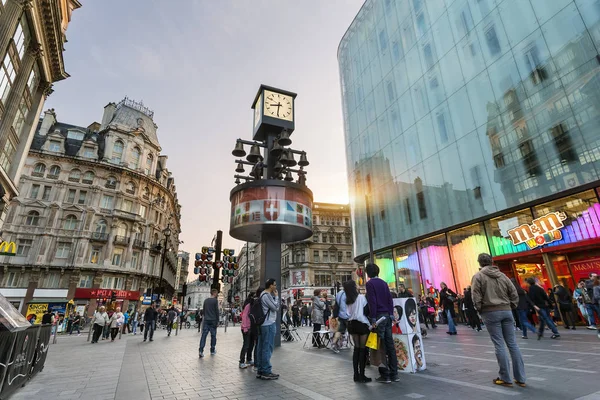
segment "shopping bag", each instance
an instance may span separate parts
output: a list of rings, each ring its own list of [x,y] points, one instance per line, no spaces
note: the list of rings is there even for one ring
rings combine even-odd
[[[380,338],[378,336],[378,348],[377,350],[371,349],[370,352],[370,361],[372,366],[374,366],[378,367],[382,365],[386,365],[386,356],[385,347],[382,342]]]
[[[378,337],[376,333],[374,332],[370,332],[365,346],[371,349],[376,350],[378,349]]]

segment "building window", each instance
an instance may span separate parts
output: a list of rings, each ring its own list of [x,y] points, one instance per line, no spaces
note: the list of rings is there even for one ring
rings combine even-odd
[[[349,218],[347,217],[345,217],[345,226],[350,226]]]
[[[126,192],[130,194],[135,194],[136,188],[135,184],[134,183],[130,181],[127,185],[126,188]]]
[[[111,176],[107,178],[105,187],[114,189],[116,188],[117,180],[113,177]]]
[[[48,150],[52,152],[60,152],[61,150],[61,143],[60,141],[50,140]]]
[[[61,277],[59,272],[52,272],[47,275],[44,286],[47,288],[59,288],[60,286],[60,279]]]
[[[13,40],[17,49],[18,55],[19,55],[19,59],[22,59],[25,51],[25,32],[24,34],[25,29],[23,29],[23,21],[18,24],[14,35],[13,36]]]
[[[75,200],[76,190],[74,189],[69,189],[67,196],[66,203],[73,204]]]
[[[123,201],[122,210],[126,212],[131,212],[133,207],[133,202],[130,200],[125,200]]]
[[[136,269],[138,269],[139,265],[139,259],[140,253],[138,252],[133,252],[132,257],[131,264],[131,268]]]
[[[78,141],[82,141],[84,138],[84,133],[76,131],[68,131],[67,136],[68,139],[73,139]]]
[[[123,249],[116,249],[113,251],[112,264],[112,265],[119,266],[121,265],[121,262],[123,253]]]
[[[328,235],[324,234],[322,236],[322,243],[327,243],[327,236]]]
[[[329,262],[329,252],[325,250],[323,252],[322,262],[327,263],[325,262]]]
[[[81,171],[77,169],[75,169],[70,172],[68,180],[71,182],[79,182],[81,178]]]
[[[124,278],[120,277],[108,276],[104,276],[103,279],[101,286],[104,289],[111,289],[122,290],[124,286]]]
[[[101,206],[101,208],[108,209],[112,209],[113,207],[114,198],[113,196],[103,195]]]
[[[55,258],[60,259],[66,259],[70,253],[71,243],[65,242],[59,242],[56,250],[55,257]]]
[[[84,205],[86,201],[87,193],[86,191],[80,191],[79,194],[78,204],[83,205]]]
[[[83,175],[83,180],[81,181],[85,184],[93,184],[95,175],[92,171],[88,171]]]
[[[18,285],[18,273],[16,272],[9,272],[7,275],[5,285],[5,287],[17,287]]]
[[[129,290],[133,291],[137,291],[139,289],[139,285],[140,281],[139,278],[133,278],[132,280],[131,289]]]
[[[146,160],[145,174],[150,175],[152,172],[153,158],[152,154],[148,154]]]
[[[146,206],[142,205],[140,205],[138,211],[138,215],[143,218],[146,218],[146,213],[147,211]]]
[[[342,235],[340,234],[336,234],[336,243],[338,244],[342,243]]]
[[[43,177],[45,173],[46,168],[44,164],[40,163],[39,163],[35,165],[34,170],[32,174],[34,176]]]
[[[331,274],[329,273],[320,272],[316,272],[315,275],[315,286],[319,287],[328,287],[332,285]]]
[[[351,244],[351,236],[350,234],[346,234],[345,237],[345,243],[347,244]]]
[[[41,186],[37,184],[33,184],[31,188],[30,195],[29,197],[33,199],[37,199],[39,193],[40,187]]]
[[[107,229],[107,224],[105,220],[103,219],[102,219],[97,222],[95,230],[96,233],[102,233],[102,234],[106,233]]]
[[[18,242],[16,255],[25,257],[28,256],[30,250],[32,246],[33,241],[28,239],[19,239]]]
[[[501,50],[500,44],[494,26],[491,26],[485,33],[485,38],[490,52],[492,56],[497,55]]]
[[[343,252],[339,251],[338,252],[338,263],[342,263],[343,261]]]
[[[313,253],[313,262],[317,262],[316,263],[320,262],[320,257],[319,252],[318,250],[314,250]]]
[[[9,52],[7,52],[3,62],[0,65],[0,101],[5,102],[7,98],[13,83],[16,75],[13,63],[10,56]]]
[[[344,282],[351,281],[352,279],[352,273],[349,273],[345,272],[343,273],[338,273],[337,276],[338,282],[339,282],[343,284]]]
[[[26,225],[31,226],[38,226],[39,222],[39,212],[35,211],[30,211],[27,216],[26,219]]]
[[[347,251],[346,254],[346,261],[348,262],[352,262],[352,252]]]
[[[123,143],[119,140],[118,140],[114,143],[112,157],[112,162],[116,164],[120,164],[121,163],[124,147]]]
[[[93,275],[88,275],[90,274],[86,275],[80,275],[80,280],[78,286],[80,288],[92,288],[93,280]]]
[[[152,254],[149,258],[148,268],[147,273],[152,275],[156,275],[154,269],[155,271],[156,257],[153,255]]]
[[[44,186],[43,197],[42,195],[42,200],[49,201],[52,187],[50,186]]]
[[[141,153],[140,149],[138,147],[134,147],[132,151],[132,160],[130,166],[131,169],[136,169],[138,168],[140,163]]]
[[[84,147],[83,156],[86,158],[95,158],[96,156],[95,149],[91,147],[86,146]]]
[[[49,173],[47,177],[50,179],[58,179],[59,175],[61,170],[59,166],[55,165],[51,167]]]
[[[101,249],[96,247],[93,247],[91,251],[90,258],[90,263],[94,264],[98,264],[99,259],[101,251]]]

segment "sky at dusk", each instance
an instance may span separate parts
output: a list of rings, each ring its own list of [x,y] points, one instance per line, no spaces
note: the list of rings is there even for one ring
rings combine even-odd
[[[182,249],[194,253],[209,243],[218,229],[224,231],[224,246],[239,249],[241,244],[228,236],[230,207],[229,192],[234,185],[234,157],[230,154],[237,138],[252,139],[252,101],[261,83],[296,92],[296,129],[292,136],[293,148],[307,151],[309,162],[307,184],[313,191],[315,201],[348,203],[342,112],[337,59],[337,48],[344,33],[362,5],[363,0],[305,0],[301,1],[243,0],[214,1],[82,0],[83,7],[74,12],[67,33],[65,62],[70,78],[54,85],[55,92],[47,99],[45,109],[54,108],[59,121],[84,126],[101,119],[104,105],[127,97],[140,101],[155,112],[154,119],[163,151],[169,158],[167,167],[173,173],[182,210]]]

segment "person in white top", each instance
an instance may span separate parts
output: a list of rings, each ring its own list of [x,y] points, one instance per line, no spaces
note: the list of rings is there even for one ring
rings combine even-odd
[[[351,335],[354,343],[353,363],[354,375],[354,382],[358,382],[362,383],[371,382],[371,378],[365,377],[365,371],[367,356],[366,342],[370,331],[370,324],[367,316],[369,316],[367,298],[363,295],[358,293],[357,287],[355,281],[346,281],[343,285],[346,297],[347,312],[349,316],[348,321],[348,331]]]

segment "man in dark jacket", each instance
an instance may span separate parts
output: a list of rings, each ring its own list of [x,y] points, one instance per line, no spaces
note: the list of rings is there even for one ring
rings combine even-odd
[[[146,327],[146,329],[144,332],[144,337],[143,341],[146,341],[149,333],[149,341],[153,341],[153,336],[156,325],[156,321],[158,314],[157,308],[154,308],[158,306],[150,305],[146,310],[144,315],[144,319]]]
[[[477,329],[478,332],[482,330],[480,320],[476,310],[473,303],[472,296],[472,290],[470,285],[464,290],[464,298],[463,303],[465,307],[465,312],[470,325],[472,329],[478,328]]]
[[[555,324],[552,320],[549,313],[550,305],[550,301],[546,292],[542,287],[537,284],[534,278],[530,277],[525,280],[529,287],[528,295],[534,305],[534,307],[539,317],[540,323],[538,331],[538,340],[542,339],[545,325],[549,327],[554,334],[550,337],[554,339],[560,338],[560,335]]]

